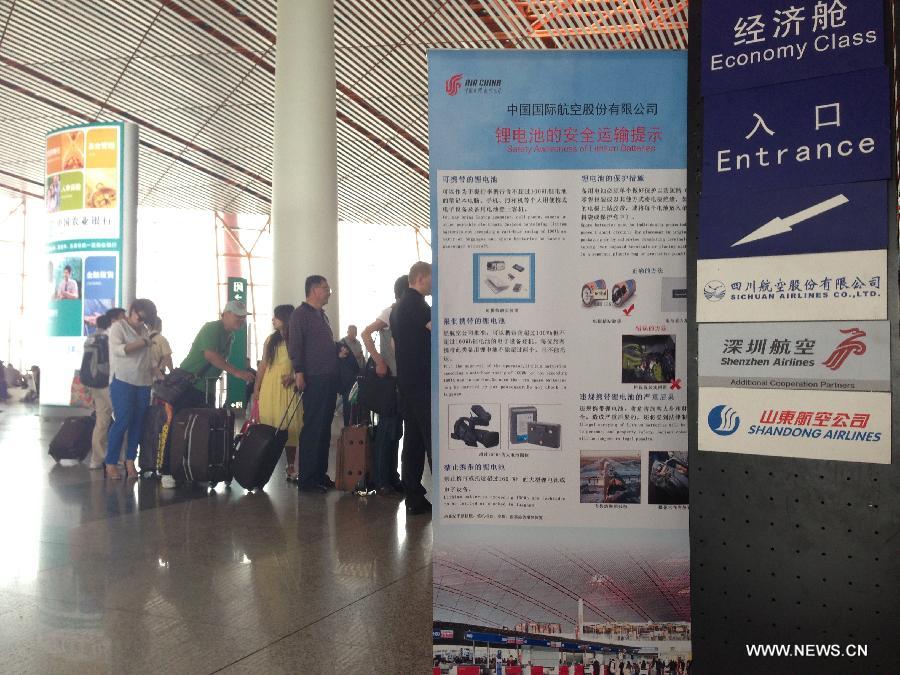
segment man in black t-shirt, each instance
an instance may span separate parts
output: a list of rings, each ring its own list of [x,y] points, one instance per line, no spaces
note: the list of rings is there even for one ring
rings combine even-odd
[[[406,511],[412,515],[431,513],[431,505],[425,497],[426,492],[422,484],[425,458],[431,454],[431,310],[424,298],[431,294],[431,264],[417,261],[411,268],[409,274],[409,287],[397,303],[390,316],[390,326],[395,344],[398,384],[401,412],[405,426],[405,432],[402,453],[402,480],[406,497]]]

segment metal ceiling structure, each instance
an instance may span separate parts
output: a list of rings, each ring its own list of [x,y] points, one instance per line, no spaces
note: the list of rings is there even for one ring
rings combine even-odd
[[[141,125],[139,204],[144,205],[269,214],[271,202],[277,0],[0,0],[0,189],[37,196],[43,195],[43,142],[47,130],[90,121],[125,120]],[[339,215],[340,220],[428,227],[427,50],[433,48],[624,49],[687,48],[687,0],[335,0],[335,25]]]
[[[689,562],[686,537],[678,543],[669,532],[632,541],[625,542],[617,536],[583,535],[581,540],[573,540],[549,553],[526,543],[505,543],[501,546],[460,546],[443,550],[436,545],[434,553],[434,578],[433,599],[435,620],[495,627],[512,627],[522,622],[559,623],[570,634],[577,623],[577,604],[579,598],[584,600],[585,623],[654,623],[690,621],[690,595]]]

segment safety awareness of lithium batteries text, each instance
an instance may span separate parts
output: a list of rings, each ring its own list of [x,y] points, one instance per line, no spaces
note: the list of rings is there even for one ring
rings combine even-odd
[[[645,170],[553,170],[439,171],[436,177],[439,274],[454,279],[440,286],[439,359],[440,516],[443,522],[480,522],[591,526],[683,527],[687,522],[686,391],[685,171],[649,168]]]

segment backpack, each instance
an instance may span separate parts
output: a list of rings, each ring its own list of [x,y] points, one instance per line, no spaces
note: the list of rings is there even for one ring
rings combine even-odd
[[[91,336],[85,343],[83,357],[79,375],[81,383],[91,388],[106,388],[109,384],[109,358],[108,337],[104,334]]]

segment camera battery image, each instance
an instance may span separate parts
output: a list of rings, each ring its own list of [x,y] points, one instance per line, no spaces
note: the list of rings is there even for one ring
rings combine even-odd
[[[622,335],[622,384],[638,384],[642,383],[661,384],[669,383],[676,378],[676,360],[675,337],[667,334],[657,335]]]
[[[509,408],[509,439],[510,444],[516,444],[528,442],[528,426],[529,422],[534,422],[537,418],[537,408],[534,406],[513,406]]]
[[[580,461],[580,503],[602,503],[639,504],[641,491],[641,459],[638,451],[605,452],[582,450]]]
[[[545,405],[524,404],[520,405],[510,405],[507,416],[509,426],[508,435],[510,445],[523,445],[533,449],[560,449],[562,427],[558,421],[561,417],[560,406],[556,404]]]
[[[688,452],[663,452],[650,452],[648,466],[648,504],[689,504],[689,485]]]
[[[449,406],[448,419],[450,434],[449,449],[490,448],[498,446],[500,441],[500,412],[501,408],[499,404],[455,404]]]

